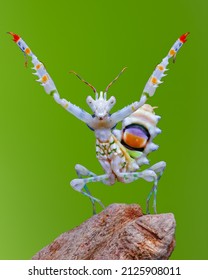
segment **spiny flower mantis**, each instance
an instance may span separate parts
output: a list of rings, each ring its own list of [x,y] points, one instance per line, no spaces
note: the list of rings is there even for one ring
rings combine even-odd
[[[47,94],[51,95],[57,103],[64,107],[67,111],[85,123],[90,129],[94,131],[96,139],[96,156],[104,170],[105,174],[101,175],[96,174],[79,164],[75,166],[78,178],[71,181],[72,188],[90,198],[93,206],[93,213],[96,213],[95,202],[97,202],[104,207],[100,200],[92,196],[86,184],[100,181],[107,185],[112,185],[117,181],[125,183],[130,183],[140,178],[149,182],[153,182],[153,186],[147,198],[146,207],[146,212],[149,213],[149,200],[154,193],[153,206],[155,214],[156,212],[156,199],[158,182],[164,171],[166,164],[163,160],[142,171],[138,171],[141,166],[145,164],[149,164],[147,157],[149,153],[158,149],[158,145],[153,144],[153,140],[161,131],[157,126],[160,117],[155,115],[153,107],[145,103],[149,97],[153,96],[165,73],[170,58],[175,59],[177,53],[185,42],[188,32],[179,37],[169,51],[166,57],[156,67],[145,86],[140,99],[116,112],[109,114],[116,102],[114,95],[107,99],[107,94],[110,87],[124,71],[125,67],[120,73],[106,88],[104,92],[98,93],[96,89],[90,84],[79,76],[77,73],[73,72],[76,76],[86,84],[91,87],[95,94],[95,100],[89,95],[86,100],[93,113],[92,115],[75,105],[65,99],[60,98],[58,91],[54,83],[43,64],[38,59],[19,35],[9,32],[13,36],[13,40],[25,54],[31,57],[35,72],[34,74],[38,76],[38,80],[44,88]],[[118,130],[114,127],[120,122],[122,122],[122,129]]]

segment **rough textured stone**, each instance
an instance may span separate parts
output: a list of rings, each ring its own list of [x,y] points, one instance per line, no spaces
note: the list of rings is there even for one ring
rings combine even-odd
[[[174,215],[170,213],[166,214],[143,215],[140,206],[135,204],[130,205],[122,204],[112,204],[99,214],[93,216],[79,226],[69,231],[62,234],[49,245],[44,248],[33,257],[34,260],[78,260],[91,259],[104,260],[118,260],[122,259],[128,260],[139,259],[143,260],[158,259],[168,259],[174,249],[175,243],[174,235],[175,233],[175,222]]]

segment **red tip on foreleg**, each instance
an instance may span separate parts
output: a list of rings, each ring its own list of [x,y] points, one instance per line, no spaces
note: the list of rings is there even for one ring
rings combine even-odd
[[[6,32],[9,34],[13,36],[13,41],[16,43],[20,38],[20,36],[12,32]]]
[[[184,43],[188,40],[186,39],[190,32],[186,32],[186,33],[180,36],[179,40],[183,43]]]

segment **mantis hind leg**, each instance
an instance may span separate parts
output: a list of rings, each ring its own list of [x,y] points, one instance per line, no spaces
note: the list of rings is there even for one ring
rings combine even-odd
[[[148,169],[154,171],[157,175],[157,177],[155,181],[154,179],[154,184],[147,198],[146,205],[146,213],[149,214],[149,202],[152,195],[154,192],[154,197],[153,204],[154,212],[157,213],[156,208],[156,199],[157,193],[158,183],[165,169],[166,165],[167,164],[163,161],[157,163]]]
[[[150,182],[154,182],[153,186],[147,198],[146,207],[146,213],[148,214],[150,213],[149,208],[149,202],[151,198],[153,193],[154,193],[154,199],[153,203],[154,213],[157,213],[156,206],[156,202],[157,190],[158,182],[164,171],[166,164],[166,163],[162,161],[145,170],[140,172],[119,172],[119,170],[117,169],[113,171],[118,175],[119,181],[121,181],[125,183],[129,183],[139,179],[140,178],[144,179],[146,181]]]
[[[78,191],[89,198],[92,204],[93,210],[93,215],[96,214],[95,202],[99,203],[102,208],[104,209],[105,207],[100,200],[92,196],[86,184],[88,182],[98,181],[102,181],[100,177],[104,176],[105,178],[103,179],[106,179],[106,175],[97,176],[97,175],[89,170],[83,166],[79,164],[78,163],[75,167],[76,172],[79,179],[75,179],[70,182],[71,186],[77,191]],[[87,176],[90,178],[83,178],[83,176]],[[84,189],[85,191],[82,190]]]

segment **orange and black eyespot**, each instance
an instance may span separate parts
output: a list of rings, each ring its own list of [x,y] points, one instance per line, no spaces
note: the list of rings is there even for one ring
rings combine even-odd
[[[122,136],[122,140],[121,143],[127,148],[131,150],[143,151],[145,148],[150,138],[150,135],[148,131],[144,126],[137,124],[130,124],[124,128]]]

